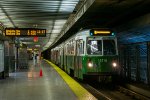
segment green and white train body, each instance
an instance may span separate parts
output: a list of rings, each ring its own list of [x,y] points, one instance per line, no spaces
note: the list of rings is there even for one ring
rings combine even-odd
[[[117,61],[118,52],[117,45],[117,40],[113,32],[112,32],[108,30],[97,29],[93,29],[91,30],[84,30],[79,32],[61,44],[57,47],[55,47],[52,51],[52,57],[50,58],[54,59],[54,57],[56,61],[52,60],[54,61],[52,62],[58,62],[54,64],[57,64],[69,74],[80,79],[83,79],[84,76],[96,76],[100,77],[107,76],[111,76],[116,70],[118,66]],[[53,55],[54,51],[58,53],[60,54],[54,54]],[[59,56],[57,57],[54,56],[54,55]]]

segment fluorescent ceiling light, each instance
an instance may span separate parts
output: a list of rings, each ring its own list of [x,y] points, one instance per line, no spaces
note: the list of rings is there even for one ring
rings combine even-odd
[[[68,20],[55,20],[55,24],[66,24],[64,23]]]
[[[0,16],[0,19],[4,19],[8,17],[5,16]]]
[[[49,37],[53,39],[56,38],[59,34],[59,33],[57,34],[51,34],[51,37]]]
[[[62,12],[72,12],[74,10],[75,6],[79,0],[75,0],[77,1],[62,1],[59,11]]]
[[[65,11],[66,12],[71,12],[75,9],[71,7],[61,7],[59,11],[61,12]]]
[[[56,34],[54,33],[60,33],[61,30],[52,30],[52,33]]]
[[[61,29],[63,26],[62,25],[58,26],[56,26],[55,24],[54,29]]]

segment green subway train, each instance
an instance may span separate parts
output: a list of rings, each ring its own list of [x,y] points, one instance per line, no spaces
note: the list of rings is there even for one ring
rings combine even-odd
[[[95,80],[100,82],[103,81],[112,81],[112,77],[117,74],[119,68],[118,63],[118,54],[117,39],[113,31],[112,31],[108,29],[100,29],[96,28],[98,29],[88,29],[80,31],[68,39],[51,50],[51,60],[53,63],[57,65],[67,73],[74,77],[75,77],[82,80],[90,79]]]

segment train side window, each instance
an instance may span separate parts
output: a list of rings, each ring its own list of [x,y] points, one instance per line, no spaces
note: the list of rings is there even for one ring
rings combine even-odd
[[[68,54],[67,49],[67,45],[65,45],[65,55],[67,55]]]
[[[71,49],[71,54],[74,54],[74,42],[72,42],[71,44],[70,51]]]
[[[82,40],[78,40],[77,43],[77,54],[84,54],[84,41]]]

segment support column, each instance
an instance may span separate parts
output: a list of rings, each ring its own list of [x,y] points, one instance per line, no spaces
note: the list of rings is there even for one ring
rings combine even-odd
[[[149,87],[150,85],[150,42],[148,42],[147,45],[147,50],[148,48],[147,53],[147,77]]]
[[[16,49],[15,60],[15,72],[18,68],[18,55],[19,43],[19,39],[17,37],[15,41],[16,42],[15,45]]]
[[[140,70],[139,72],[140,68],[140,49],[138,44],[136,47],[136,56],[135,54],[136,58],[136,81],[139,82],[140,82]]]

